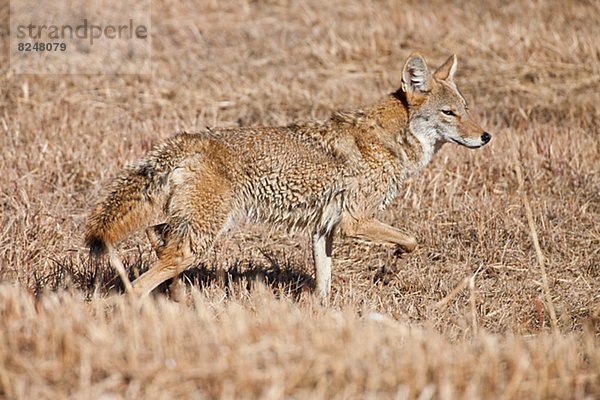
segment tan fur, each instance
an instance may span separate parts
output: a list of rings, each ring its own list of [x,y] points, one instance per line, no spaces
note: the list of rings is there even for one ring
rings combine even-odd
[[[453,81],[457,58],[453,56],[432,74],[422,57],[415,54],[407,60],[403,70],[402,88],[374,105],[363,109],[334,113],[328,120],[280,127],[259,127],[216,129],[203,133],[178,135],[159,146],[137,164],[126,169],[110,186],[106,198],[97,205],[90,216],[85,240],[94,254],[113,250],[116,243],[134,230],[146,227],[153,218],[163,210],[166,217],[164,223],[146,228],[146,232],[159,258],[156,264],[133,283],[133,293],[144,296],[158,285],[192,265],[196,256],[209,251],[216,239],[245,218],[290,230],[304,230],[311,234],[318,292],[324,299],[328,296],[331,279],[332,236],[338,229],[346,236],[397,246],[409,253],[417,246],[415,238],[377,220],[375,215],[396,197],[404,180],[427,164],[444,142],[451,141],[470,147],[478,147],[488,142],[490,138],[469,116],[466,104]]]

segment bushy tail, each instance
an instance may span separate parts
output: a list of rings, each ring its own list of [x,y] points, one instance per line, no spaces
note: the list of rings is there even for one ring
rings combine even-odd
[[[198,135],[188,134],[181,134],[167,141],[153,150],[138,164],[128,167],[115,179],[109,187],[107,196],[95,206],[88,220],[85,237],[85,244],[89,247],[91,255],[98,256],[109,252],[111,259],[116,256],[112,250],[117,243],[134,231],[147,226],[152,219],[163,209],[168,197],[169,187],[169,176],[175,167],[193,151],[199,139]]]

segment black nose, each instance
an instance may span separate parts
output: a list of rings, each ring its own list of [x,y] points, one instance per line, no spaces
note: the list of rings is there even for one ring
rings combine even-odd
[[[489,133],[485,132],[484,132],[481,137],[481,140],[483,143],[484,144],[488,143],[491,139],[491,135]]]

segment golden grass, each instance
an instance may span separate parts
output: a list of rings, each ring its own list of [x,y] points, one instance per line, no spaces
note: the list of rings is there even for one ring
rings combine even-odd
[[[600,7],[593,1],[511,3],[491,1],[469,3],[368,1],[311,1],[301,4],[278,1],[238,2],[152,2],[153,76],[14,76],[8,71],[7,38],[2,36],[0,58],[0,171],[0,280],[0,395],[9,398],[119,397],[136,398],[208,397],[321,398],[592,398],[600,396],[600,107]],[[183,303],[172,303],[163,292],[139,310],[123,297],[108,303],[105,295],[122,287],[107,263],[92,264],[82,246],[82,226],[101,189],[124,164],[140,157],[155,143],[181,130],[198,131],[206,126],[284,124],[299,119],[325,118],[332,110],[364,105],[399,86],[401,65],[412,50],[419,50],[435,65],[452,53],[459,55],[458,83],[494,140],[479,152],[447,145],[424,172],[413,178],[383,219],[416,235],[421,247],[405,261],[380,246],[335,239],[332,305],[326,309],[316,304],[308,289],[312,285],[308,239],[248,225],[220,244],[197,269],[184,275],[188,293]],[[154,260],[141,234],[121,245],[119,251],[134,274]],[[0,8],[3,24],[7,24],[8,7]]]
[[[3,286],[0,291],[0,312],[3,319],[0,352],[3,362],[0,377],[6,397],[22,398],[100,398],[104,396],[135,398],[332,398],[336,397],[353,398],[494,398],[581,398],[593,392],[600,361],[596,345],[591,335],[584,340],[575,334],[556,336],[541,334],[535,337],[500,336],[483,333],[472,340],[453,342],[437,331],[401,323],[381,314],[369,313],[360,318],[353,309],[323,308],[310,301],[300,304],[287,298],[276,299],[268,288],[258,286],[249,291],[239,287],[234,295],[219,288],[211,288],[204,292],[193,290],[188,304],[184,305],[161,298],[146,304],[141,310],[131,306],[123,296],[108,308],[101,298],[86,303],[79,294],[47,294],[38,303],[18,288]]]

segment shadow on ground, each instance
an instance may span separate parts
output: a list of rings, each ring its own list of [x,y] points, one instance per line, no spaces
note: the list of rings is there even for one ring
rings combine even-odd
[[[201,289],[215,285],[224,288],[228,294],[232,288],[240,285],[250,291],[256,282],[263,283],[277,294],[284,293],[295,298],[299,297],[303,292],[314,289],[314,282],[311,274],[294,265],[288,260],[280,260],[265,253],[266,262],[233,260],[226,268],[218,268],[202,263],[179,274],[178,283],[196,287]],[[34,273],[26,283],[36,297],[46,291],[69,290],[77,290],[83,292],[86,298],[90,298],[94,293],[105,294],[112,292],[124,293],[125,289],[123,283],[114,269],[105,261],[97,261],[87,258],[66,257],[59,260],[52,260],[52,265],[43,275]],[[140,253],[136,259],[124,261],[124,265],[129,272],[129,278],[132,282],[138,276],[149,269],[150,262]],[[154,292],[169,294],[169,288],[173,280],[168,280],[159,286]]]

